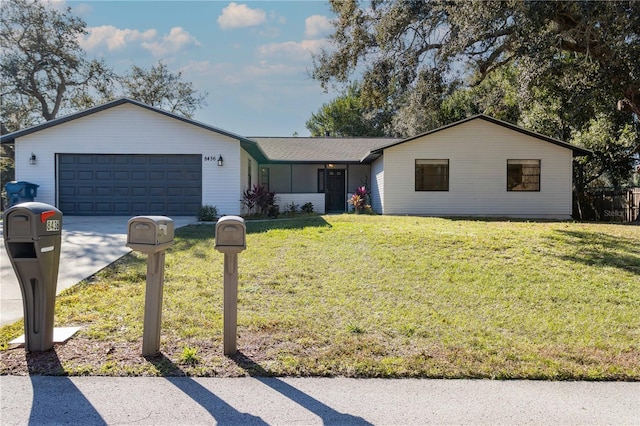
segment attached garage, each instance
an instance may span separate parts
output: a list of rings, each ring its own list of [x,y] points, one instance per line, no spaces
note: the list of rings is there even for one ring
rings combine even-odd
[[[135,155],[113,154],[57,154],[58,206],[67,215],[138,215],[142,214],[165,215],[195,215],[201,204],[202,196],[202,161],[200,155],[153,155],[141,154]]]
[[[242,193],[251,174],[247,169],[249,164],[253,164],[253,176],[257,175],[257,164],[267,162],[256,142],[238,135],[128,99],[121,99],[0,137],[0,143],[15,144],[15,180],[31,182],[39,186],[36,200],[58,207],[64,215],[96,215],[129,216],[139,215],[196,216],[201,206],[215,206],[221,214],[240,214]]]

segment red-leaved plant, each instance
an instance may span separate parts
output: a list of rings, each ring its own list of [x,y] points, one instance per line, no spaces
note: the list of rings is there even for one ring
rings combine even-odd
[[[355,212],[358,213],[364,212],[367,208],[371,208],[368,202],[368,198],[370,193],[365,186],[362,186],[357,188],[355,193],[354,193],[349,201],[354,207]]]

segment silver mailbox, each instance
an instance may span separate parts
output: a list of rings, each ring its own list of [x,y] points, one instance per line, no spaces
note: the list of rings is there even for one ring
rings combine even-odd
[[[246,227],[244,219],[238,216],[224,216],[217,221],[215,231],[215,249],[224,253],[237,253],[246,249]]]
[[[128,222],[127,246],[135,250],[147,253],[151,253],[164,250],[173,244],[174,236],[174,224],[171,218],[163,216],[138,216],[131,218]]]

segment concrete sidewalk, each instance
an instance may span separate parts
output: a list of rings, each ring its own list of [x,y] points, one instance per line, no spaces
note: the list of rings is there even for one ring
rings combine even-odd
[[[130,217],[101,217],[63,216],[62,223],[62,231],[61,254],[57,288],[57,294],[99,271],[124,255],[131,251],[126,245],[127,224]],[[4,239],[0,239],[0,326],[9,324],[23,317],[22,297],[18,281],[6,253]],[[174,217],[174,224],[176,228],[197,222],[195,217]]]
[[[53,377],[39,376],[27,377],[1,376],[0,422],[5,426],[12,425],[71,424],[94,425],[106,424],[167,425],[413,425],[444,424],[485,425],[638,425],[640,420],[640,383],[553,382],[527,381],[381,379],[239,378],[234,379],[173,377],[160,378]]]

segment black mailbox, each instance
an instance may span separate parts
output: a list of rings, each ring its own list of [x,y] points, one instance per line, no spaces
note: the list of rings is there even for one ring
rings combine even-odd
[[[56,293],[61,245],[62,213],[52,205],[36,202],[29,202],[15,205],[3,213],[5,246],[10,261],[19,281],[23,301],[25,336],[25,347],[27,351],[45,351],[53,348],[53,332],[55,297]]]

